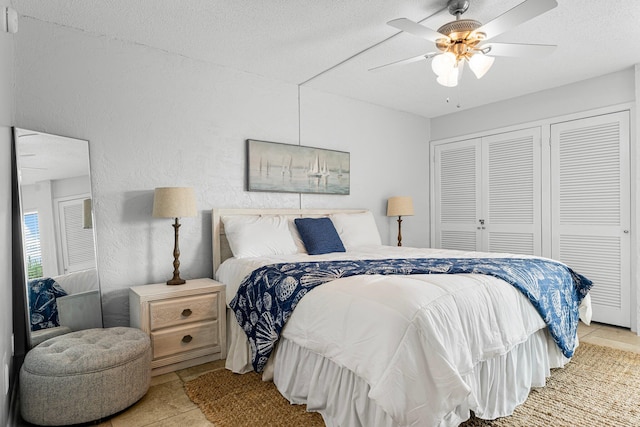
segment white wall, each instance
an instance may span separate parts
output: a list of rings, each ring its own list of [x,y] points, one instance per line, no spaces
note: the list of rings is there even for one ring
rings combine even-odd
[[[181,275],[185,278],[212,277],[210,208],[218,207],[318,207],[367,208],[373,210],[384,241],[395,242],[389,229],[392,220],[383,216],[387,196],[408,194],[415,198],[417,215],[404,221],[405,244],[428,245],[428,119],[302,88],[300,92],[300,123],[298,112],[298,87],[142,46],[97,36],[25,18],[16,39],[17,100],[16,124],[20,127],[89,140],[99,270],[107,326],[126,323],[128,286],[165,281],[172,275],[173,231],[170,220],[151,218],[153,188],[161,186],[194,186],[200,216],[183,219],[180,231]],[[352,173],[351,193],[349,197],[245,192],[245,140],[249,138],[351,151]]]
[[[631,199],[632,205],[632,230],[635,234],[635,239],[631,239],[636,249],[636,256],[632,259],[636,259],[636,269],[635,276],[632,276],[632,280],[637,284],[636,291],[636,330],[640,335],[640,268],[638,268],[640,261],[640,236],[640,221],[638,218],[640,199],[640,168],[640,150],[638,146],[638,142],[640,138],[638,131],[638,125],[640,121],[640,64],[636,64],[634,68],[635,96],[636,102],[635,117],[632,116],[631,140],[635,142],[631,144],[631,164],[636,166],[632,168],[631,174],[632,188],[636,188],[632,193]],[[633,311],[633,299],[631,305]]]
[[[403,246],[427,247],[429,243],[428,198],[428,142],[425,138],[429,131],[428,121],[421,117],[393,111],[368,104],[303,88],[301,92],[301,140],[303,145],[318,146],[351,152],[351,192],[349,196],[302,195],[302,207],[317,208],[340,206],[370,209],[375,215],[384,244],[397,244],[397,217],[386,218],[387,197],[404,195],[413,197],[416,217],[403,217]]]
[[[5,371],[12,363],[12,346],[11,342],[13,325],[12,314],[12,279],[11,246],[12,242],[11,219],[11,127],[13,123],[14,101],[13,90],[14,78],[13,69],[14,35],[0,31],[0,233],[3,237],[0,244],[0,425],[4,426],[8,424],[10,397],[5,392],[9,386],[5,377]],[[0,0],[0,9],[10,5],[10,0]],[[10,376],[14,370],[11,365]]]
[[[572,84],[467,110],[434,118],[431,121],[431,140],[437,140],[539,120],[634,101],[634,70],[630,68],[625,70]]]

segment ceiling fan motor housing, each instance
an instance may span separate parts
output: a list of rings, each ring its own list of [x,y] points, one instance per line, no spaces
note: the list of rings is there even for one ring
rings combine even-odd
[[[448,51],[453,45],[464,45],[469,49],[473,48],[487,37],[483,32],[475,32],[476,29],[480,28],[482,24],[476,20],[468,19],[459,19],[442,25],[437,31],[448,37],[436,40],[436,46],[443,51]]]

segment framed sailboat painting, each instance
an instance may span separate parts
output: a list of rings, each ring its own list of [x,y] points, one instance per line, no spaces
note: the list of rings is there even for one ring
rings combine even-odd
[[[247,191],[285,192],[348,195],[350,191],[350,156],[348,152],[248,139],[247,144]]]

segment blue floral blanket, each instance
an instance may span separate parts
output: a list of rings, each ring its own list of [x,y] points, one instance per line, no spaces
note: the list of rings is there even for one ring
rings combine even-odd
[[[28,295],[31,330],[35,331],[59,326],[59,318],[56,298],[68,295],[53,278],[38,278],[29,280],[28,285]]]
[[[258,372],[262,371],[284,326],[299,301],[314,287],[338,278],[359,275],[463,274],[482,274],[497,277],[511,284],[523,293],[531,302],[548,326],[551,335],[566,357],[572,357],[576,344],[579,305],[592,286],[592,282],[563,264],[551,260],[536,258],[410,258],[400,259],[307,262],[272,264],[256,269],[243,280],[236,295],[229,305],[235,313],[236,319],[247,335],[250,345],[253,368]]]

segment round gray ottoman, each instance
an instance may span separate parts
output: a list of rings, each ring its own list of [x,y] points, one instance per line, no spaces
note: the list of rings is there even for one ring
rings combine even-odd
[[[123,410],[143,397],[149,388],[151,373],[151,348],[149,336],[137,328],[115,327],[83,330],[52,338],[40,344],[28,352],[20,371],[20,410],[24,420],[37,425],[62,425],[82,423],[97,420]]]

